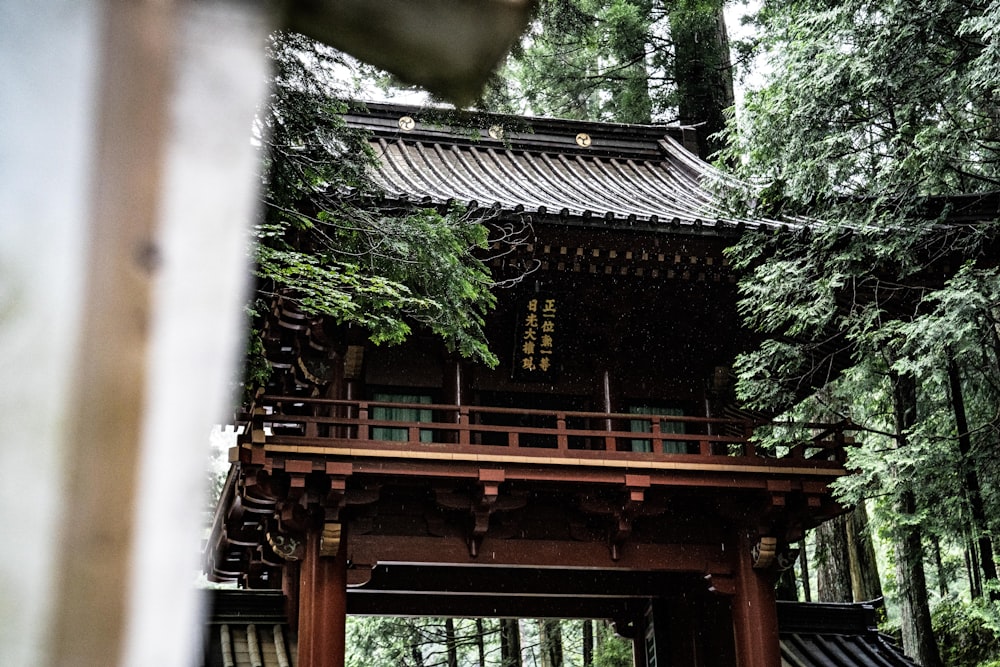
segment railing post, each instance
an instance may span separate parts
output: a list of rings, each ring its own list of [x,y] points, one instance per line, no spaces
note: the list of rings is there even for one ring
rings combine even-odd
[[[368,403],[359,403],[358,418],[359,422],[358,427],[358,432],[357,436],[359,440],[367,440],[370,438],[368,421],[369,417]]]
[[[566,417],[564,413],[557,413],[557,448],[560,450],[564,450],[568,449],[568,437],[566,431]]]
[[[462,406],[459,410],[459,428],[458,441],[460,445],[470,445],[470,430],[469,426],[470,422],[469,411],[468,407]]]
[[[411,426],[407,428],[408,436],[408,444],[421,444],[420,435],[420,427],[415,426]]]
[[[846,450],[846,438],[842,424],[838,424],[835,433],[834,440],[836,444],[836,448],[834,454],[834,460],[841,464],[845,464],[847,459]]]
[[[515,431],[509,431],[508,434],[508,446],[515,448],[519,447],[519,434]]]
[[[653,418],[651,421],[651,453],[662,453],[664,450],[661,427],[661,422],[660,418]]]
[[[307,437],[318,437],[318,424],[314,421],[310,420],[305,422],[304,435]],[[315,404],[311,404],[307,412],[307,417],[316,417],[319,410]]]
[[[712,449],[712,445],[711,441],[707,440],[699,440],[699,455],[706,457],[713,455]]]
[[[753,423],[749,421],[745,423],[744,436],[745,441],[744,446],[744,456],[750,457],[755,456],[756,452],[755,446],[752,440],[754,432]]]

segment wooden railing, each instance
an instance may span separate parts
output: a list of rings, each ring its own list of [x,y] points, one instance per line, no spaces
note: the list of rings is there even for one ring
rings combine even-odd
[[[250,428],[272,444],[307,445],[334,448],[356,448],[363,445],[386,449],[435,449],[445,452],[513,452],[523,456],[646,459],[664,460],[734,458],[773,465],[797,465],[806,462],[819,466],[841,467],[845,459],[845,446],[852,444],[846,425],[816,424],[784,425],[795,438],[776,447],[760,448],[753,441],[754,423],[748,420],[662,415],[524,409],[480,406],[320,399],[274,396],[261,397]],[[400,411],[410,413],[401,418]]]

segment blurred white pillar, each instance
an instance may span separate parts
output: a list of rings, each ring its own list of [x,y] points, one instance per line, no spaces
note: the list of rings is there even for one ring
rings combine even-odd
[[[72,426],[67,420],[69,378],[73,368],[83,272],[82,244],[89,211],[93,141],[93,118],[98,42],[99,5],[72,0],[0,3],[0,77],[5,91],[0,96],[0,117],[5,125],[0,134],[0,432],[0,468],[5,478],[0,487],[0,519],[7,547],[0,568],[0,665],[38,665],[46,659],[56,519],[63,505],[61,472],[64,448],[72,441]]]
[[[237,398],[234,391],[245,346],[245,307],[249,292],[249,224],[256,212],[259,155],[251,143],[253,116],[265,97],[268,72],[264,43],[271,24],[261,2],[227,0],[187,2],[178,25],[175,83],[171,96],[157,244],[158,252],[144,416],[138,500],[134,526],[137,546],[126,578],[130,585],[127,648],[123,664],[139,667],[193,664],[191,650],[198,648],[200,638],[203,628],[193,580],[202,563],[199,554],[211,425],[229,421]]]
[[[257,160],[249,139],[252,117],[265,92],[264,38],[274,22],[266,7],[285,8],[287,21],[375,58],[391,50],[386,67],[460,97],[474,96],[493,63],[513,41],[529,16],[528,0],[433,1],[415,9],[398,0],[350,4],[332,0],[315,3],[254,0],[37,0],[0,3],[0,120],[0,412],[0,518],[6,545],[0,566],[0,665],[187,665],[198,640],[198,604],[193,585],[209,426],[224,417],[240,352],[248,222],[252,220]],[[445,60],[435,49],[458,45]]]
[[[6,89],[1,108],[6,128],[0,135],[0,359],[1,469],[0,504],[9,547],[0,567],[0,665],[187,665],[199,639],[195,578],[208,428],[225,415],[240,341],[245,294],[247,237],[258,180],[249,129],[265,88],[264,40],[269,24],[261,3],[228,1],[112,0],[97,2],[46,0],[30,3],[4,3],[0,11],[0,69]]]

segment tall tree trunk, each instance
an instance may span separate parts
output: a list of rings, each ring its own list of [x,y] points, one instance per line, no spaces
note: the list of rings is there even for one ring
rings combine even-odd
[[[883,596],[876,555],[869,525],[867,509],[864,503],[860,503],[847,517],[846,533],[850,556],[851,583],[854,601],[868,601],[877,599]]]
[[[721,142],[711,136],[725,128],[725,109],[733,105],[734,98],[732,67],[729,49],[729,41],[724,19],[722,0],[677,0],[670,9],[670,29],[674,50],[674,72],[679,100],[679,119],[681,124],[698,125],[701,157],[707,157],[722,147]]]
[[[445,627],[447,658],[448,667],[458,667],[457,645],[455,631],[454,620],[448,617],[445,621]]]
[[[851,571],[847,537],[846,520],[845,516],[839,516],[818,526],[815,531],[816,540],[815,549],[815,564],[817,575],[816,600],[826,602],[853,602],[853,596],[851,582]]]
[[[549,645],[548,630],[545,620],[537,620],[537,626],[539,641],[539,650],[541,667],[553,667],[549,650]]]
[[[593,662],[594,640],[593,622],[590,618],[583,621],[582,630],[582,641],[583,667],[593,667]]]
[[[892,465],[890,471],[899,487],[896,503],[896,510],[900,517],[894,538],[896,559],[897,583],[901,616],[901,628],[904,651],[924,667],[943,667],[932,630],[923,561],[922,532],[916,517],[916,498],[913,492]],[[894,380],[894,405],[897,447],[902,448],[907,446],[906,434],[916,421],[917,402],[915,381],[911,375],[895,375]]]
[[[982,596],[982,583],[979,575],[979,571],[976,564],[977,560],[975,553],[975,547],[970,536],[965,539],[964,558],[965,564],[970,586],[970,596],[974,599],[978,598]]]
[[[813,602],[811,587],[810,576],[810,571],[808,563],[808,556],[804,539],[799,542],[800,553],[799,557],[801,581],[803,589],[803,595],[806,602]]]
[[[792,567],[780,573],[775,589],[775,595],[777,600],[788,601],[798,601],[798,592],[794,567]]]
[[[411,658],[413,659],[413,663],[415,667],[424,667],[424,661],[422,652],[419,644],[414,644],[410,646],[411,652]]]
[[[509,619],[505,618],[500,620],[501,659],[502,667],[522,667],[521,648],[519,620],[515,619]]]
[[[423,640],[417,627],[415,622],[411,620],[408,624],[407,633],[409,640],[410,655],[413,662],[414,667],[424,667],[425,664],[422,650]]]
[[[561,626],[559,620],[546,619],[538,620],[538,626],[541,660],[542,667],[563,667],[563,652]]]
[[[897,584],[900,606],[903,650],[924,667],[942,667],[936,642],[932,632],[923,561],[923,551],[920,525],[912,524],[903,518],[897,530],[898,535],[895,540]],[[895,509],[903,517],[916,515],[916,501],[912,491],[907,489],[900,492]]]
[[[478,653],[479,663],[479,667],[486,667],[485,646],[485,631],[483,618],[475,618],[476,636],[476,642]]]
[[[940,540],[935,534],[929,537],[931,543],[937,576],[938,588],[939,595],[943,598],[948,595],[947,579],[941,553]]]
[[[621,80],[614,96],[618,122],[638,124],[648,124],[652,122],[652,104],[649,87],[649,75],[646,63],[647,44],[645,38],[645,23],[642,30],[631,36],[631,39],[619,39],[612,47],[621,63],[628,63],[619,73]],[[630,0],[630,4],[642,15],[649,17],[653,10],[653,0]]]
[[[965,489],[969,502],[978,543],[979,559],[979,566],[985,581],[995,581],[997,577],[997,570],[991,541],[989,535],[989,528],[981,492],[978,470],[971,456],[971,437],[968,423],[960,374],[955,359],[949,359],[948,374],[952,403],[958,436],[958,442],[962,468],[964,472]],[[990,589],[990,600],[1000,599],[1000,590]]]
[[[561,621],[559,619],[546,621],[550,624],[549,632],[550,644],[550,654],[553,667],[563,667],[563,656],[564,654],[562,636],[562,628]]]

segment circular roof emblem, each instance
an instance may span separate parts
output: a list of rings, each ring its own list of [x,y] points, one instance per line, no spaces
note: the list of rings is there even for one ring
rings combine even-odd
[[[398,124],[400,128],[405,131],[413,130],[415,126],[415,122],[413,118],[409,116],[404,116],[399,119]]]
[[[580,146],[585,148],[590,147],[592,142],[591,138],[588,134],[584,133],[580,133],[576,135],[576,143]]]
[[[493,125],[488,128],[488,133],[490,137],[496,140],[502,139],[504,136],[504,128],[500,125]]]

